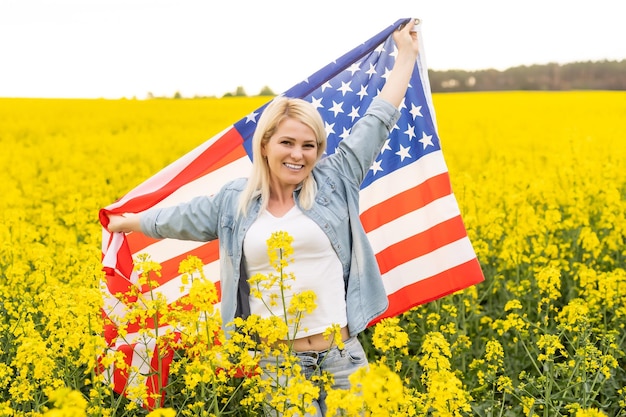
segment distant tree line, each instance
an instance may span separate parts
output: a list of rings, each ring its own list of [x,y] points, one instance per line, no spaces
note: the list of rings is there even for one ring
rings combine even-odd
[[[233,92],[229,92],[225,93],[222,97],[247,97],[248,95],[245,90],[243,86],[238,86]],[[178,90],[171,97],[163,96],[156,96],[152,93],[148,91],[146,98],[149,99],[181,99],[185,98]],[[273,96],[277,95],[273,91],[269,86],[262,87],[257,96]],[[201,98],[216,98],[216,96],[208,96],[194,95],[192,98],[196,99]]]
[[[563,64],[549,63],[551,64],[512,67],[503,71],[491,69],[473,71],[459,70],[447,70],[443,71],[429,70],[429,79],[432,92],[490,91],[517,90],[626,90],[626,59],[619,61],[592,61]],[[222,97],[244,97],[248,96],[243,86],[239,86],[232,92],[225,93]],[[276,95],[269,86],[264,86],[256,96],[272,96]],[[170,98],[179,99],[183,98],[180,92],[176,92],[172,97],[157,97],[148,92],[147,98]],[[207,98],[204,96],[195,96],[192,98]]]
[[[513,67],[503,71],[492,69],[472,71],[456,70],[437,71],[429,69],[429,79],[432,92],[489,91],[512,90],[626,90],[626,59],[619,61],[576,62],[562,65],[554,63],[539,65]]]

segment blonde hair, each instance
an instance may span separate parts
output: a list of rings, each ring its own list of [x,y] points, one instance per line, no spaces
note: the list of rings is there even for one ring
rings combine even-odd
[[[239,203],[239,213],[245,215],[253,198],[261,194],[261,212],[267,208],[270,190],[270,171],[267,161],[262,155],[261,150],[269,141],[281,123],[287,119],[293,119],[301,122],[313,130],[317,140],[317,161],[321,159],[326,149],[327,139],[323,121],[318,111],[311,103],[299,98],[289,98],[281,96],[274,99],[265,109],[260,118],[252,140],[252,172],[246,186],[241,195]],[[305,209],[311,209],[317,188],[313,176],[309,175],[303,182],[299,197],[300,206]]]

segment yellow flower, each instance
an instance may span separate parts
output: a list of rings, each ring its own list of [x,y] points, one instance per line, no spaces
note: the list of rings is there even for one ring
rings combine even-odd
[[[558,335],[546,334],[540,336],[537,342],[537,347],[545,352],[538,355],[537,359],[540,361],[553,361],[557,351],[563,356],[566,357],[567,353],[564,346],[560,341]]]
[[[293,246],[292,248],[293,237],[286,232],[282,231],[278,231],[273,233],[267,241],[268,253],[270,264],[274,267],[276,271],[282,271],[288,264],[291,260],[291,256],[293,255]]]
[[[158,408],[148,413],[146,417],[175,417],[177,412],[173,409],[169,408]]]
[[[398,317],[390,317],[382,320],[374,326],[374,333],[372,337],[372,342],[377,349],[383,352],[387,352],[391,349],[400,349],[406,347],[409,341],[408,334],[400,327],[399,322],[400,321]]]
[[[300,317],[304,314],[311,314],[315,309],[317,307],[316,302],[317,297],[314,291],[310,290],[306,290],[296,294],[294,294],[291,300],[287,311],[290,316],[295,317]]]
[[[587,409],[581,409],[576,412],[575,417],[608,417],[607,414],[596,408],[589,408]]]
[[[52,409],[44,413],[44,417],[55,417],[70,416],[81,417],[86,416],[87,401],[80,392],[73,390],[68,387],[63,387],[56,390],[50,394],[50,399],[55,408]]]
[[[323,336],[327,339],[331,337],[331,346],[335,346],[340,349],[343,349],[345,345],[343,339],[342,340],[341,328],[339,324],[333,324],[323,332]]]

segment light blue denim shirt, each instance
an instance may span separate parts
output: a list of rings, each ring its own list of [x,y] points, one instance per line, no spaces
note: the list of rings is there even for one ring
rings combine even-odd
[[[374,99],[365,114],[354,124],[350,136],[340,142],[336,152],[320,160],[312,172],[318,187],[314,204],[310,210],[301,210],[307,215],[326,233],[343,266],[343,277],[346,284],[347,317],[350,334],[354,336],[366,328],[368,323],[386,310],[388,302],[375,256],[359,219],[359,193],[360,185],[399,117],[399,111],[391,104],[381,99]],[[238,215],[237,211],[240,195],[246,184],[245,177],[228,182],[214,196],[199,196],[188,202],[173,207],[148,210],[141,215],[141,231],[149,237],[202,241],[219,240],[221,295],[221,312],[223,323],[228,326],[236,316],[246,316],[249,312],[249,291],[245,269],[242,264],[243,254],[243,241],[246,233],[259,214],[260,198],[254,201],[245,217]],[[298,205],[299,188],[294,193],[294,199]]]

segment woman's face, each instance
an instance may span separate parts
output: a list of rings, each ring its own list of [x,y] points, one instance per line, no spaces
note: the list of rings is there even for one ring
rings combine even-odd
[[[294,188],[309,175],[317,160],[317,140],[313,130],[301,122],[295,119],[287,118],[280,123],[274,134],[262,148],[262,155],[267,158],[270,174],[270,187],[287,188]]]

